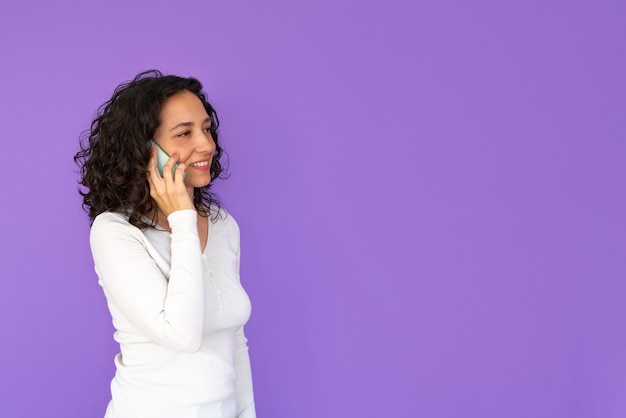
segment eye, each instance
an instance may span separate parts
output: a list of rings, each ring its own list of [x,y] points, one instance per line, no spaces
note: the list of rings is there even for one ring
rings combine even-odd
[[[204,132],[207,133],[212,133],[211,126],[207,126],[209,127],[204,128]]]
[[[189,136],[190,132],[191,131],[187,131],[177,134],[177,137],[184,137]]]

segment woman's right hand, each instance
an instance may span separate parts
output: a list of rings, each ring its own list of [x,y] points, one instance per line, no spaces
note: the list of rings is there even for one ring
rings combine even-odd
[[[177,162],[179,157],[174,154],[163,167],[163,176],[162,178],[157,168],[157,151],[155,146],[152,146],[152,155],[148,167],[148,180],[150,188],[150,194],[166,218],[174,211],[188,209],[195,209],[191,196],[190,196],[184,183],[184,174],[186,169],[186,165],[181,163],[177,168],[174,177],[172,173],[173,167]]]

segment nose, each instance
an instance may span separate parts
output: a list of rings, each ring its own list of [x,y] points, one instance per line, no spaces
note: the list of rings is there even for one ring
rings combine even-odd
[[[206,153],[214,153],[216,147],[215,142],[211,133],[207,132],[201,131],[201,133],[196,136],[196,143],[195,145],[196,151]]]

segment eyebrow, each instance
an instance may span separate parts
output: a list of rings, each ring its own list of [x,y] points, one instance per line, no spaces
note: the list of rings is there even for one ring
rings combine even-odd
[[[173,131],[181,127],[189,127],[194,125],[194,123],[192,122],[184,122],[180,123],[171,128],[170,131]],[[202,124],[204,124],[208,122],[211,122],[211,119],[212,118],[208,117],[203,120]]]

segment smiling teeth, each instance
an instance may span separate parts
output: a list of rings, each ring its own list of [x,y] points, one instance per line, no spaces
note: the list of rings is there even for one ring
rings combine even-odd
[[[189,165],[195,167],[206,166],[208,165],[208,161],[204,161],[204,162],[193,163]]]

